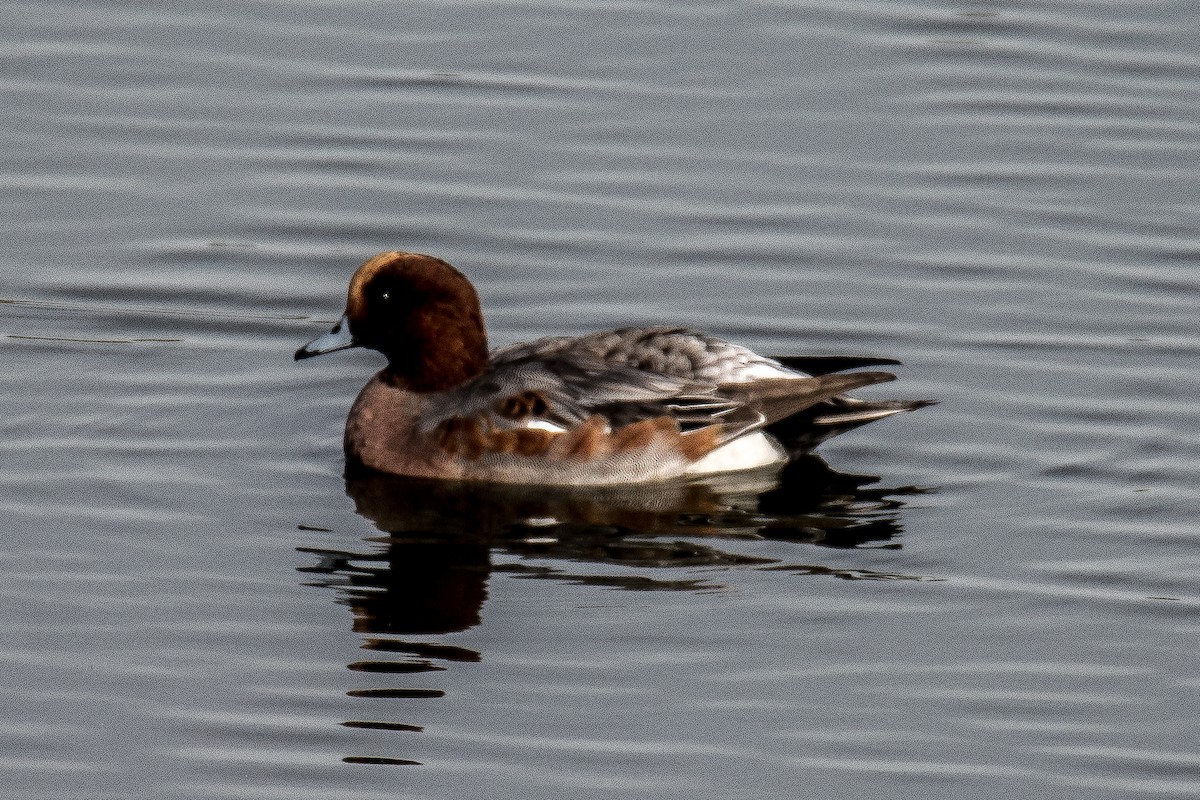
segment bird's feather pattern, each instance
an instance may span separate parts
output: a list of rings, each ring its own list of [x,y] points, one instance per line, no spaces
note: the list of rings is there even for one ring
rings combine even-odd
[[[850,390],[893,379],[891,373],[869,372],[811,377],[743,348],[684,328],[627,328],[583,337],[554,337],[494,350],[488,370],[474,380],[442,394],[423,414],[422,427],[428,430],[452,420],[471,420],[488,430],[538,429],[567,430],[599,416],[610,430],[649,420],[669,419],[685,432],[719,425],[718,446]]]

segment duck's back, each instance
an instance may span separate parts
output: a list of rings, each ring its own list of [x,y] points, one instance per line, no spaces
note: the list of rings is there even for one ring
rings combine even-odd
[[[597,360],[606,364],[623,366],[698,384],[717,386],[766,379],[803,377],[802,373],[790,369],[773,359],[759,355],[744,347],[695,330],[677,327],[628,327],[576,337],[550,337],[500,348],[492,353],[493,364],[532,358],[565,359],[580,361]]]

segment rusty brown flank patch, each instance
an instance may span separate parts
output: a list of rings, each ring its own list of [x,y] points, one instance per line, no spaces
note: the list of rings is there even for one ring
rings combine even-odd
[[[444,421],[437,426],[438,445],[450,455],[460,455],[468,459],[476,460],[486,453],[513,453],[525,456],[544,455],[554,439],[562,434],[550,431],[535,429],[500,430],[470,418],[454,417]]]
[[[661,416],[653,419],[643,420],[623,427],[614,432],[612,439],[615,450],[635,450],[648,447],[658,433],[676,437],[680,434],[677,422],[669,416]]]
[[[555,437],[561,434],[546,430],[530,429],[520,429],[513,432],[517,438],[513,451],[523,456],[532,456],[545,454]]]
[[[695,461],[713,451],[718,446],[721,432],[721,425],[711,425],[678,436],[677,448],[689,461]]]
[[[607,450],[607,422],[602,416],[593,415],[567,434],[563,434],[565,447],[562,452],[562,457],[587,460],[594,458],[603,453]]]

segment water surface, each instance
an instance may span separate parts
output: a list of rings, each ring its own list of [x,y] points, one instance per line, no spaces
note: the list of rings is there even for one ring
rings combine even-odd
[[[1184,3],[657,3],[297,4],[267,1],[232,4],[10,3],[0,13],[0,230],[0,380],[7,406],[0,420],[0,583],[4,685],[0,795],[16,798],[326,798],[1195,797],[1200,791],[1196,751],[1200,437],[1197,433],[1200,63],[1193,9]],[[693,324],[768,353],[850,353],[901,357],[901,381],[873,391],[942,403],[841,437],[784,475],[751,475],[653,492],[478,492],[396,480],[346,481],[339,436],[349,402],[381,360],[357,351],[294,365],[290,353],[337,317],[352,268],[379,249],[430,251],[460,266],[479,286],[494,343],[641,323]]]

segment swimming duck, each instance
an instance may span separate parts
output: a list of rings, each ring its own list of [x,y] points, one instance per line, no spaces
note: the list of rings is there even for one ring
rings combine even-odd
[[[345,312],[330,331],[295,351],[297,360],[356,346],[379,350],[389,362],[361,391],[348,414],[344,442],[348,466],[414,477],[550,485],[605,485],[649,482],[779,465],[835,434],[871,421],[928,405],[930,401],[866,401],[844,396],[846,391],[895,379],[891,372],[865,371],[837,374],[843,369],[900,363],[890,359],[847,357],[770,358],[698,331],[673,327],[632,327],[580,336],[550,337],[489,351],[479,297],[467,277],[442,259],[418,253],[383,252],[361,265],[350,280]]]

